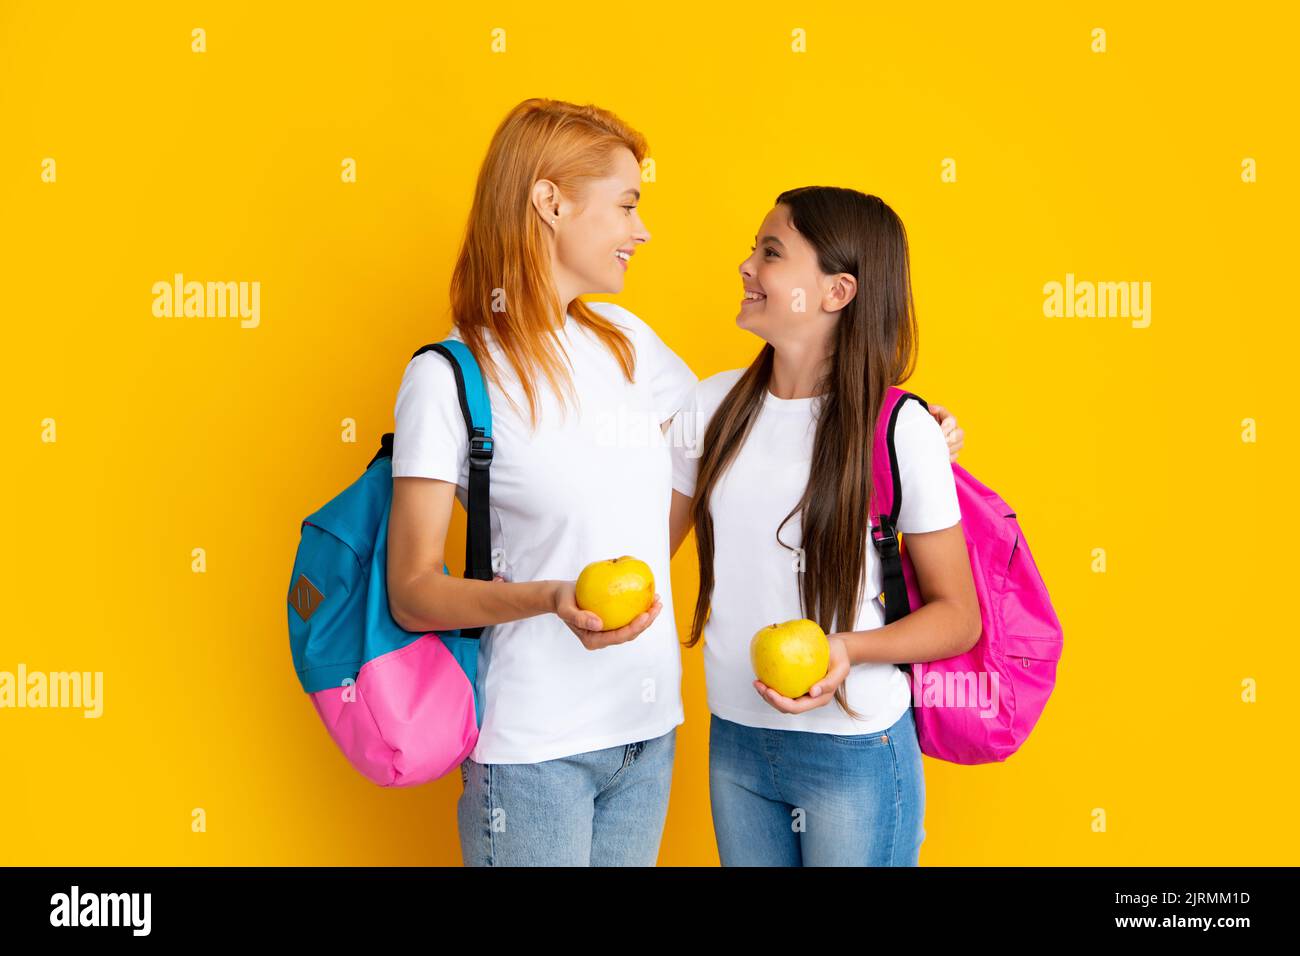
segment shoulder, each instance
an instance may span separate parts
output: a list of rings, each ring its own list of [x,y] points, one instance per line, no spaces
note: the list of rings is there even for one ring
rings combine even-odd
[[[413,356],[406,365],[399,390],[399,398],[412,394],[419,402],[435,401],[444,396],[453,402],[458,401],[455,376],[449,361],[442,355],[434,350],[430,349]]]
[[[747,370],[746,366],[716,373],[701,380],[697,387],[701,399],[715,400],[715,404],[719,403],[736,384]]]
[[[438,382],[449,381],[454,382],[454,374],[451,360],[437,350],[429,348],[415,355],[408,361],[404,376],[423,382],[429,381]],[[490,329],[484,329],[482,339],[490,359],[494,361],[501,350]],[[450,341],[465,345],[465,340],[458,326],[453,325],[449,332],[440,340],[436,340],[436,344],[442,344]],[[481,366],[484,357],[471,349],[471,354]]]
[[[398,392],[394,408],[393,477],[430,477],[455,482],[468,447],[468,431],[464,423],[454,373],[447,359],[431,348],[414,355],[408,360]]]
[[[620,305],[610,302],[590,302],[585,304],[594,312],[627,334],[634,347],[646,346],[648,350],[667,347],[650,325],[630,310]]]
[[[488,361],[497,362],[504,352],[491,329],[484,327],[480,336],[481,348],[485,351],[485,355],[477,351],[472,352],[480,363],[484,362],[485,356]],[[465,340],[459,327],[454,324],[444,340],[452,340],[465,344]],[[448,364],[444,358],[444,364]]]
[[[585,303],[591,310],[613,323],[639,335],[647,331],[653,333],[647,323],[634,313],[622,306],[611,302],[598,301]]]
[[[659,412],[668,418],[680,408],[697,382],[697,377],[686,362],[659,336],[651,326],[628,309],[611,302],[587,303],[591,309],[627,334],[635,352],[638,371],[644,367],[648,372],[657,395],[661,398]]]
[[[902,491],[897,528],[904,533],[924,533],[949,528],[961,521],[961,511],[955,483],[955,477],[942,429],[924,404],[907,399],[899,410],[894,433],[894,443]]]
[[[445,356],[433,349],[428,349],[413,356],[407,363],[405,374],[421,380],[434,379],[453,379],[450,363]]]
[[[742,367],[716,373],[701,380],[696,384],[692,397],[692,405],[700,413],[710,418],[747,369]]]
[[[916,467],[923,469],[935,468],[949,462],[947,442],[940,426],[926,406],[916,400],[904,400],[897,416],[894,429],[894,447],[901,468],[906,472]]]
[[[925,405],[916,400],[908,399],[903,401],[896,420],[895,438],[905,434],[913,439],[924,439],[927,433],[942,435],[942,431],[938,423]]]

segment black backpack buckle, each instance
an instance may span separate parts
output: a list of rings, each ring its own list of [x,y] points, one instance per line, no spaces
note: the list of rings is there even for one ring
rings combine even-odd
[[[484,436],[481,429],[476,428],[475,433],[470,442],[469,459],[470,467],[476,470],[488,469],[492,461],[494,443],[492,438]]]
[[[892,557],[899,554],[897,531],[886,515],[880,515],[880,525],[873,529],[873,542],[878,552],[884,557]],[[874,537],[877,531],[881,532],[881,537]]]

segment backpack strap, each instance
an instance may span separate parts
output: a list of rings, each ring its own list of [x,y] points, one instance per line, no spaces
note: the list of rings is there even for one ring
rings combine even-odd
[[[873,448],[872,487],[870,516],[872,541],[881,560],[886,624],[893,623],[911,611],[899,545],[897,523],[900,512],[902,491],[894,438],[898,415],[907,399],[915,400],[928,410],[928,404],[917,395],[892,386],[887,391],[878,419]]]
[[[493,577],[490,531],[490,467],[493,456],[492,421],[489,398],[480,367],[469,348],[459,340],[448,338],[439,343],[426,344],[412,354],[413,358],[427,351],[436,351],[450,363],[455,378],[459,402],[469,438],[469,467],[465,572],[465,578],[491,581]],[[392,456],[393,432],[382,435],[380,450],[370,462]],[[484,627],[462,629],[458,632],[461,637],[479,638]]]
[[[494,448],[490,407],[480,368],[468,347],[458,340],[446,339],[441,343],[425,346],[414,354],[431,349],[444,356],[451,364],[456,381],[459,400],[469,439],[469,462],[465,578],[490,581],[493,576],[490,546],[489,477]],[[460,629],[460,637],[480,638],[484,627]]]

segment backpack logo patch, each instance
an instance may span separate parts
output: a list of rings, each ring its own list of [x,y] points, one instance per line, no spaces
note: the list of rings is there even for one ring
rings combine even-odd
[[[324,599],[323,593],[309,580],[305,574],[300,574],[289,596],[289,602],[304,622],[308,620]]]

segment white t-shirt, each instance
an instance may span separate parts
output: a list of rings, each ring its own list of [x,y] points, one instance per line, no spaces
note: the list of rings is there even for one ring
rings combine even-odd
[[[540,419],[537,433],[531,433],[525,396],[512,367],[502,356],[499,363],[506,387],[521,410],[511,407],[495,384],[487,383],[493,419],[494,457],[490,472],[490,526],[494,570],[510,581],[549,579],[574,580],[588,563],[627,554],[642,559],[651,567],[663,608],[654,623],[631,642],[590,651],[555,614],[548,613],[487,628],[480,641],[477,682],[483,720],[472,759],[481,763],[533,763],[662,736],[684,720],[680,686],[681,662],[671,595],[668,517],[671,501],[671,454],[659,424],[673,416],[698,379],[638,316],[615,304],[592,302],[590,307],[627,332],[636,352],[635,383],[628,383],[614,354],[570,316],[559,335],[572,370],[576,402],[570,398],[566,416],[544,375],[538,378]],[[456,482],[462,506],[468,495],[468,439],[451,367],[444,357],[430,350],[409,360],[396,399],[392,472],[395,477],[418,476]],[[492,355],[503,356],[497,343],[490,342]]]
[[[776,541],[777,528],[799,500],[808,483],[818,397],[782,400],[768,392],[748,439],[713,488],[710,507],[713,522],[715,584],[704,634],[704,652],[709,710],[721,718],[748,726],[850,735],[884,731],[903,716],[910,702],[910,685],[904,672],[894,663],[860,663],[852,667],[845,681],[846,702],[865,719],[855,721],[834,701],[803,714],[787,714],[771,706],[755,691],[749,644],[756,631],[768,625],[808,616],[801,611],[795,553]],[[954,526],[961,517],[946,441],[937,422],[917,402],[907,401],[899,414],[894,435],[903,491],[898,526],[902,532],[928,532]],[[686,403],[673,430],[674,489],[693,497],[700,450],[709,419],[745,369],[735,369],[702,379]],[[883,605],[873,598],[883,590],[881,566],[868,534],[866,538],[863,599],[852,631],[860,631],[884,626]],[[781,541],[791,548],[801,546],[801,518],[797,512],[781,530]]]

